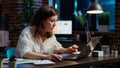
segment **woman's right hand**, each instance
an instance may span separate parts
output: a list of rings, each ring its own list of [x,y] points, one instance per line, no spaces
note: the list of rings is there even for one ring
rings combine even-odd
[[[61,61],[62,59],[62,57],[60,55],[56,54],[50,54],[52,55],[47,55],[47,59],[51,60],[52,61]]]
[[[72,53],[78,51],[78,46],[75,44],[67,48],[66,52],[68,53]]]

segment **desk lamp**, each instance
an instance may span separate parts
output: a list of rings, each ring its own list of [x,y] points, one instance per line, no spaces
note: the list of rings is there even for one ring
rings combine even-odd
[[[99,4],[97,0],[90,0],[93,2],[88,6],[87,13],[88,14],[96,14],[103,13],[103,10],[100,4]],[[87,31],[86,32],[87,38],[87,42],[89,42],[91,40],[91,36],[89,31],[88,22],[86,25]]]

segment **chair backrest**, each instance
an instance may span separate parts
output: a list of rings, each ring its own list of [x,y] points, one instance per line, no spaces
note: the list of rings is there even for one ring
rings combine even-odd
[[[6,57],[9,58],[13,55],[15,54],[16,47],[12,46],[10,46],[5,49]]]

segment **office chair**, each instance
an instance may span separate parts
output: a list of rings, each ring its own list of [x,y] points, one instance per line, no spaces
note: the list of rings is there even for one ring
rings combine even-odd
[[[15,54],[16,47],[12,46],[8,46],[10,47],[5,48],[6,57],[9,58],[13,55]]]

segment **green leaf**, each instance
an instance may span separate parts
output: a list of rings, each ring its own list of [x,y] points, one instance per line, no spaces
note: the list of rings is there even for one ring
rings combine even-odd
[[[81,27],[84,27],[86,22],[85,17],[84,13],[83,15],[82,12],[80,10],[78,11],[74,11],[74,13],[73,13],[77,21],[80,23]]]
[[[4,59],[5,58],[5,54],[2,52],[0,52],[0,61]]]
[[[101,25],[109,25],[110,19],[110,13],[109,12],[105,12],[98,15],[98,24]]]

